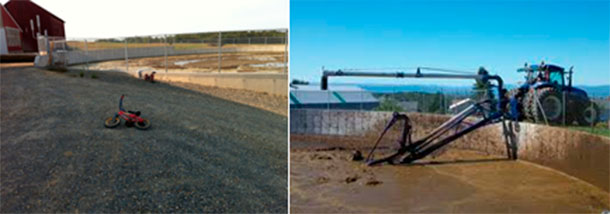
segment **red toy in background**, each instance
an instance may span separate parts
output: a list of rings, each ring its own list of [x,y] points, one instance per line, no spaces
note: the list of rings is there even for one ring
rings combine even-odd
[[[146,74],[144,76],[144,80],[146,81],[150,81],[148,82],[154,83],[154,77],[156,72],[154,70],[150,75]]]
[[[126,95],[121,95],[119,103],[119,112],[112,117],[108,117],[105,121],[104,126],[107,128],[113,128],[118,126],[121,122],[121,118],[125,121],[125,125],[129,127],[133,127],[134,125],[137,129],[144,130],[150,128],[151,124],[149,120],[140,117],[140,111],[129,111],[125,110],[122,106],[122,102],[125,96]]]

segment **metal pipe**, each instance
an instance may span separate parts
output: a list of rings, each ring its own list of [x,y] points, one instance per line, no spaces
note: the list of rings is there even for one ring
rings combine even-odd
[[[328,90],[328,77],[334,76],[357,77],[378,77],[401,78],[425,78],[448,79],[473,79],[479,81],[488,82],[489,80],[493,80],[497,82],[497,86],[498,96],[500,101],[498,104],[498,109],[503,109],[506,103],[505,95],[505,91],[503,87],[503,81],[500,76],[494,75],[489,75],[484,68],[480,68],[477,74],[470,75],[468,74],[452,74],[430,73],[425,74],[420,71],[425,70],[427,68],[417,68],[416,73],[394,72],[352,72],[339,70],[333,71],[323,69],[323,73],[321,81],[321,90]],[[427,69],[430,70],[440,70],[438,69]]]
[[[424,74],[419,72],[415,73],[395,72],[347,72],[339,70],[337,71],[324,71],[323,76],[344,76],[351,77],[349,76],[368,77],[383,77],[406,78],[433,78],[454,79],[480,79],[483,77],[480,75],[454,74],[448,74],[432,73]]]

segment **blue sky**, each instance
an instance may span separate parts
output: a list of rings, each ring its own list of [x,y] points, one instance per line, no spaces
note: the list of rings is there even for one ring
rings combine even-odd
[[[289,24],[289,0],[208,0],[204,1],[198,0],[182,0],[174,2],[166,1],[134,0],[122,0],[86,1],[80,0],[31,0],[35,3],[49,11],[65,21],[65,31],[67,38],[103,38],[181,33],[203,32],[237,30],[287,28]],[[10,0],[0,0],[1,4],[5,4]]]
[[[321,66],[331,69],[346,68],[375,68],[424,66],[474,71],[480,66],[500,75],[508,83],[522,82],[522,74],[515,71],[525,63],[538,63],[543,60],[548,63],[554,63],[565,67],[574,66],[574,83],[578,85],[595,85],[610,84],[610,5],[609,1],[329,1],[291,0],[290,4],[291,56],[291,78],[319,82]],[[336,79],[331,82],[350,82],[386,84],[399,84],[399,80]],[[407,80],[408,83],[462,85],[473,81],[431,81]]]

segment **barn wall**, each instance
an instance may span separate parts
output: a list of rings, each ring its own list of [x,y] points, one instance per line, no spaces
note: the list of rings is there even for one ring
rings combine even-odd
[[[38,46],[36,37],[36,33],[43,35],[46,28],[49,36],[65,37],[64,27],[64,23],[45,10],[34,3],[29,1],[10,1],[4,5],[22,29],[23,30],[22,39],[22,48],[24,52],[38,52]],[[40,15],[40,30],[38,29],[36,15]],[[34,24],[34,32],[32,32],[30,20],[33,20]]]

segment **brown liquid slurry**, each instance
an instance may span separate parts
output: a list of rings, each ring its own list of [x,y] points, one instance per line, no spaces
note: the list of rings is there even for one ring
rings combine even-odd
[[[387,165],[372,167],[365,166],[363,162],[351,162],[351,151],[341,150],[316,151],[312,150],[292,150],[291,155],[291,166],[290,170],[291,180],[291,213],[302,213],[355,212],[361,213],[380,212],[388,213],[421,212],[460,212],[499,213],[514,212],[518,213],[549,212],[565,213],[586,212],[600,213],[610,207],[608,192],[553,170],[525,162],[507,160],[503,157],[495,157],[472,151],[460,150],[449,150],[434,158],[427,158],[415,165]]]

